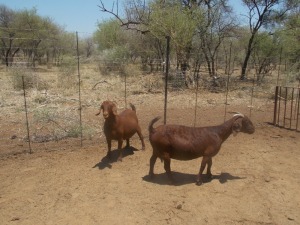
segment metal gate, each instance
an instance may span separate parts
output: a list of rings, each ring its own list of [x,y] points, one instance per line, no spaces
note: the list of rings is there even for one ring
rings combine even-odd
[[[280,127],[298,131],[300,131],[300,123],[299,125],[300,113],[299,111],[300,107],[300,88],[276,86],[275,95],[274,111],[273,124]]]

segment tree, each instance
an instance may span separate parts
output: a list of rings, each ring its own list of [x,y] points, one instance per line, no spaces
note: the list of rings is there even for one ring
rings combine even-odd
[[[16,21],[21,28],[19,32],[22,36],[22,44],[23,48],[22,50],[24,54],[27,58],[29,63],[30,61],[34,68],[35,66],[35,62],[41,58],[45,54],[45,50],[38,47],[43,43],[48,43],[57,37],[58,31],[58,27],[47,17],[42,17],[37,14],[37,10],[34,8],[30,10],[24,10],[17,13]],[[44,47],[48,47],[45,44]]]
[[[177,68],[180,67],[183,73],[186,71],[191,55],[193,40],[195,34],[197,23],[200,17],[199,11],[192,11],[189,9],[184,7],[179,3],[173,3],[173,1],[169,1],[168,4],[157,1],[150,5],[152,14],[148,23],[148,28],[151,34],[152,34],[161,40],[168,36],[172,39],[172,49],[174,49],[177,61]]]
[[[21,55],[22,52],[24,56],[34,67],[36,60],[40,60],[48,51],[51,45],[49,44],[51,39],[52,42],[58,39],[60,28],[55,24],[48,18],[39,16],[36,9],[16,11],[9,9],[5,6],[1,5],[0,8],[0,37],[1,55],[5,62],[6,66],[10,66],[13,62],[17,53]],[[39,47],[42,45],[42,48]]]
[[[300,5],[298,5],[298,7],[293,10],[292,11],[288,16],[284,23],[284,26],[283,26],[279,29],[278,34],[280,36],[283,48],[283,54],[286,59],[291,62],[293,71],[294,70],[299,71],[300,67]]]
[[[210,76],[216,76],[216,58],[220,47],[222,43],[226,38],[230,38],[233,34],[236,26],[237,26],[231,14],[232,14],[231,8],[228,5],[227,0],[218,1],[214,0],[206,0],[198,3],[203,8],[204,16],[204,23],[198,23],[198,33],[201,40],[201,49],[204,55]]]
[[[84,44],[84,47],[86,55],[87,58],[91,57],[92,53],[93,55],[94,49],[94,44],[93,39],[92,37],[88,37],[83,40]]]
[[[248,14],[250,33],[251,34],[248,43],[244,60],[242,66],[241,79],[246,79],[246,73],[249,60],[255,46],[255,39],[257,35],[259,30],[263,27],[267,28],[271,25],[282,20],[284,16],[290,9],[294,8],[297,3],[297,0],[283,0],[285,1],[279,0],[242,0],[248,9]]]
[[[232,30],[235,25],[231,15],[231,11],[227,0],[204,0],[200,1],[194,0],[155,0],[151,1],[146,5],[145,1],[133,0],[128,0],[124,10],[125,14],[125,19],[119,15],[118,10],[107,10],[101,1],[100,9],[104,12],[112,14],[119,22],[120,26],[125,27],[130,30],[136,30],[143,34],[151,34],[162,42],[168,35],[171,39],[171,48],[175,53],[177,64],[177,69],[179,66],[184,73],[190,63],[192,53],[197,45],[199,40],[195,39],[197,32],[201,42],[201,49],[204,54],[208,67],[210,76],[215,75],[216,68],[215,61],[220,46],[224,39],[231,35]]]
[[[130,54],[130,49],[129,51],[127,41],[124,30],[121,26],[120,28],[119,22],[115,19],[114,20],[110,20],[102,22],[103,23],[98,24],[98,29],[94,34],[94,38],[95,42],[97,45],[99,50],[103,52],[102,57],[103,57],[108,60],[113,60],[113,61],[122,59],[123,60],[128,59]]]
[[[269,74],[275,69],[276,65],[278,62],[278,56],[280,51],[280,47],[279,42],[277,35],[270,35],[266,32],[262,32],[264,33],[259,33],[256,38],[256,48],[253,50],[252,59],[254,63],[256,71],[257,81],[258,84],[261,84],[265,76]]]
[[[151,9],[147,6],[145,1],[137,0],[128,0],[126,1],[126,5],[125,9],[124,7],[125,17],[120,16],[119,12],[119,8],[118,1],[115,9],[115,4],[113,4],[112,10],[108,10],[103,3],[102,0],[100,0],[100,5],[98,5],[99,9],[103,12],[108,13],[114,16],[115,19],[119,22],[121,26],[128,30],[134,30],[144,34],[149,32],[148,25],[149,17],[151,13]]]
[[[245,80],[248,63],[251,58],[258,64],[268,54],[267,47],[273,48],[273,37],[260,39],[267,34],[273,35],[275,30],[279,28],[278,24],[282,25],[283,20],[291,9],[295,9],[299,0],[243,0],[244,5],[248,8],[249,32],[244,33],[244,27],[238,27],[235,20],[232,16],[232,11],[228,4],[228,0],[152,0],[148,1],[136,0],[127,0],[122,16],[119,14],[118,7],[108,11],[101,1],[100,9],[104,12],[112,14],[124,30],[138,31],[141,34],[152,35],[163,44],[165,36],[171,36],[171,48],[177,60],[177,66],[184,72],[186,67],[194,57],[194,62],[199,61],[199,55],[203,55],[207,65],[210,77],[216,75],[217,65],[217,61],[220,57],[222,43],[226,42],[230,44],[230,49],[236,51],[233,55],[233,61],[239,60],[242,65],[242,69],[240,78]],[[239,48],[238,42],[245,45],[246,52]],[[264,52],[258,50],[258,46],[263,46]],[[230,50],[228,48],[224,48],[223,55]],[[240,33],[242,38],[238,37]],[[255,52],[254,56],[251,55]]]
[[[14,47],[14,43],[16,39],[17,32],[15,24],[15,19],[16,15],[14,11],[8,8],[4,5],[0,5],[0,31],[1,45],[0,43],[1,51],[1,55],[6,65],[7,66],[11,65],[12,62],[15,55],[20,49],[19,47]]]
[[[100,50],[104,50],[113,48],[116,46],[122,45],[122,35],[123,37],[122,30],[120,27],[119,22],[116,20],[109,20],[98,24],[98,29],[94,34],[94,38],[96,42],[98,45],[98,49]]]
[[[137,59],[140,59],[145,68],[149,63],[152,67],[152,62],[157,59],[163,59],[163,51],[162,42],[157,38],[149,33],[146,35],[140,33],[135,30],[128,30],[120,25],[120,22],[115,19],[113,20],[109,20],[98,24],[98,30],[94,34],[94,40],[97,45],[99,50],[105,53],[106,58],[113,59],[121,58],[124,59],[124,57],[131,62],[133,62]]]

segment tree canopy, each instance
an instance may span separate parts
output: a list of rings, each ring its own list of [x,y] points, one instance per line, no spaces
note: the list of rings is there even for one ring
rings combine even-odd
[[[16,11],[10,9],[4,5],[0,5],[0,56],[3,62],[8,66],[12,65],[12,63],[18,63],[18,61],[26,61],[35,66],[35,62],[40,60],[44,57],[47,61],[51,60],[56,61],[59,55],[68,53],[66,52],[71,50],[69,43],[74,43],[74,37],[72,42],[67,37],[74,36],[67,33],[63,28],[56,24],[48,17],[43,17],[38,14],[36,8]]]
[[[299,28],[299,0],[241,0],[247,13],[246,17],[248,20],[248,24],[241,24],[237,14],[235,14],[229,4],[229,0],[151,0],[147,1],[133,0],[128,0],[124,5],[124,14],[119,14],[119,11],[112,10],[108,10],[102,2],[99,6],[102,11],[113,15],[119,25],[119,29],[137,33],[149,36],[163,43],[166,36],[171,37],[171,48],[178,65],[182,65],[191,64],[201,58],[206,63],[210,76],[216,76],[218,68],[218,61],[220,65],[227,57],[225,54],[229,52],[229,46],[235,51],[234,58],[236,64],[240,65],[241,71],[241,79],[247,78],[248,65],[249,59],[253,65],[263,58],[274,65],[278,64],[280,46],[284,48],[283,52],[288,51],[292,62],[299,57],[299,50],[290,48],[288,43],[299,43],[299,38],[294,34],[298,32]],[[267,69],[262,67],[259,71],[262,73]],[[270,56],[274,60],[267,60]]]
[[[171,37],[171,59],[175,64],[177,69],[184,73],[189,68],[201,63],[206,66],[208,73],[212,78],[220,73],[230,73],[237,65],[241,70],[240,79],[247,79],[247,72],[255,67],[258,74],[256,80],[262,80],[269,70],[280,63],[280,58],[285,58],[285,65],[294,70],[299,69],[300,47],[300,8],[298,0],[240,0],[247,14],[242,16],[248,20],[246,24],[241,23],[239,17],[232,9],[229,0],[126,0],[122,8],[115,4],[115,8],[108,10],[101,0],[98,6],[101,11],[111,14],[112,18],[98,24],[98,28],[92,36],[80,41],[80,53],[88,58],[93,54],[95,45],[103,58],[118,59],[134,62],[139,60],[142,65],[149,64],[154,61],[164,62],[166,53],[166,37]],[[3,63],[8,66],[18,62],[19,58],[25,59],[34,66],[36,61],[46,60],[46,62],[59,63],[63,55],[74,55],[76,42],[74,33],[67,32],[59,25],[54,23],[50,18],[40,16],[35,8],[15,11],[2,4],[0,8],[0,56]]]

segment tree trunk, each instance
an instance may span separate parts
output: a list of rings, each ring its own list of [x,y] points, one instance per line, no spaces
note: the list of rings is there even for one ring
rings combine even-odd
[[[202,47],[203,52],[205,60],[206,60],[207,68],[208,68],[209,76],[212,76],[212,72],[210,59],[205,48],[206,47]]]
[[[215,63],[216,65],[215,59],[212,55],[211,60],[211,76],[215,76],[216,74],[216,66]]]
[[[251,53],[252,53],[252,47],[255,35],[257,31],[256,29],[252,34],[250,39],[249,40],[247,49],[244,61],[242,66],[242,70],[240,79],[243,80],[247,79],[246,78],[246,72]]]

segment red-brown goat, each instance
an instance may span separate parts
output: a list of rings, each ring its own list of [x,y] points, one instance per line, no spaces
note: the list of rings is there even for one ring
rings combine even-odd
[[[207,164],[207,175],[211,178],[212,157],[216,155],[219,151],[223,142],[233,133],[234,137],[238,132],[242,132],[250,134],[254,133],[255,129],[249,118],[241,114],[236,114],[230,119],[219,126],[201,127],[190,127],[178,125],[162,125],[156,128],[153,128],[153,124],[158,121],[160,117],[157,117],[152,120],[149,125],[149,139],[153,149],[153,153],[150,159],[150,166],[149,175],[152,179],[154,175],[153,171],[155,162],[158,157],[164,161],[164,168],[171,182],[174,182],[171,172],[170,165],[171,159],[184,160],[191,160],[203,156],[199,172],[197,178],[197,184],[202,185],[202,174]]]
[[[144,151],[145,147],[143,136],[141,132],[141,129],[138,123],[138,119],[136,113],[136,109],[134,105],[130,103],[131,109],[126,109],[118,115],[116,104],[110,101],[104,101],[101,105],[99,112],[95,115],[99,115],[103,110],[103,116],[105,120],[104,125],[104,134],[105,134],[108,147],[108,151],[107,156],[109,159],[111,156],[111,140],[118,140],[118,148],[120,152],[118,159],[120,161],[122,161],[122,148],[123,140],[126,140],[127,144],[126,147],[129,147],[129,139],[136,133],[137,133],[142,143],[142,148]]]

